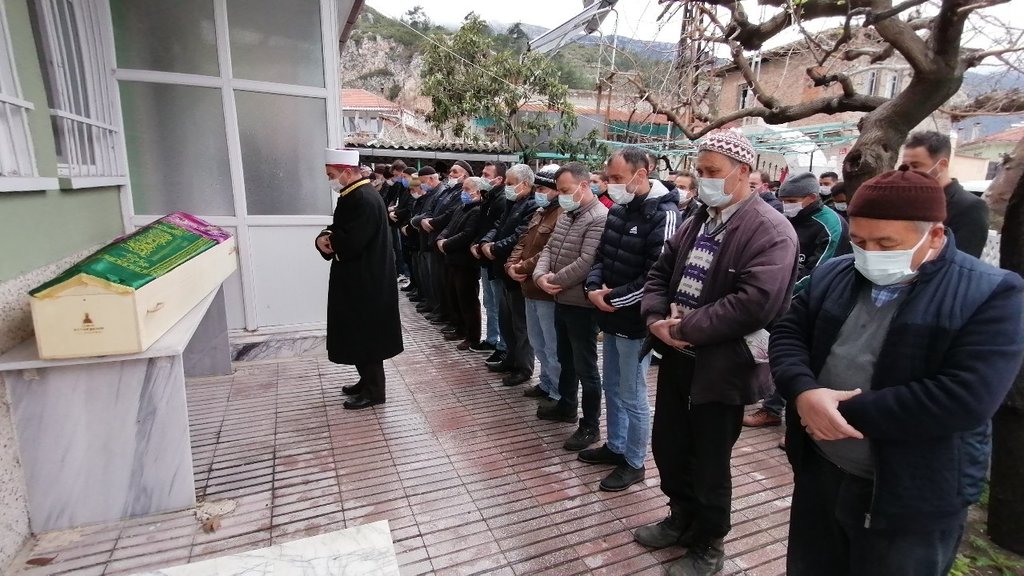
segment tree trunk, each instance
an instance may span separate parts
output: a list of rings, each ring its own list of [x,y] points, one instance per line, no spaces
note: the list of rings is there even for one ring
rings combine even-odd
[[[1024,554],[1024,369],[1018,375],[1013,387],[993,419],[993,444],[988,523],[989,534],[993,542],[1018,554]],[[1001,268],[1024,275],[1024,179],[1018,171],[1016,183],[1004,182],[1004,186],[1013,192],[1006,205],[1000,250]],[[1019,164],[1024,153],[1024,139],[1015,150],[1015,160]],[[997,197],[1002,193],[994,187],[992,191]]]
[[[935,61],[930,71],[917,71],[907,88],[888,101],[862,117],[858,124],[860,136],[843,162],[843,177],[848,196],[855,194],[856,189],[867,180],[896,166],[900,148],[910,132],[958,91],[963,81],[963,71],[958,68],[958,57],[949,62]]]

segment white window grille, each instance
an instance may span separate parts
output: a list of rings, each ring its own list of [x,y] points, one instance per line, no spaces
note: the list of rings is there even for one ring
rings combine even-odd
[[[878,87],[878,75],[877,71],[869,71],[865,76],[865,95],[876,95]]]
[[[57,150],[59,175],[66,178],[121,177],[126,173],[118,154],[119,130],[116,119],[111,38],[105,28],[110,22],[104,1],[98,0],[36,0],[35,6],[37,37],[46,59],[46,86]]]
[[[888,97],[893,98],[900,92],[902,80],[900,71],[894,71],[890,77],[888,89]]]
[[[33,178],[37,176],[34,154],[28,124],[28,112],[34,108],[33,104],[22,98],[4,6],[0,3],[0,177],[5,180],[2,190],[18,188],[7,186],[14,179]]]

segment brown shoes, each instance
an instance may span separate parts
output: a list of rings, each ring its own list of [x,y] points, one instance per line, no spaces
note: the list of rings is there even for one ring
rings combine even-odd
[[[782,418],[762,408],[748,415],[744,416],[742,423],[745,426],[754,428],[774,426],[779,426],[782,422]]]

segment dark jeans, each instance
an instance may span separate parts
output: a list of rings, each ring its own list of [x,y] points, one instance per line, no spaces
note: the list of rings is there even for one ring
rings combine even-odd
[[[499,324],[502,340],[506,342],[507,350],[506,363],[513,371],[532,375],[535,361],[534,351],[529,341],[526,320],[525,298],[519,285],[510,286],[508,282],[502,282],[502,294],[499,311]]]
[[[480,342],[481,330],[481,306],[478,295],[480,290],[479,275],[479,267],[474,265],[466,267],[448,266],[448,282],[452,288],[451,293],[451,300],[456,311],[453,317],[455,325],[466,340],[472,343]]]
[[[385,383],[385,377],[383,361],[355,364],[355,366],[360,378],[356,386],[359,395],[367,397],[373,400],[386,400]]]
[[[659,367],[652,438],[653,455],[660,474],[662,491],[668,496],[674,514],[679,514],[685,522],[692,522],[697,540],[706,542],[725,537],[731,528],[730,516],[732,492],[730,460],[732,449],[741,431],[744,406],[713,403],[690,405],[690,393],[694,371],[693,358],[661,345],[662,358]]]
[[[937,528],[924,524],[918,529],[887,529],[865,528],[865,516],[870,509],[873,481],[848,474],[820,455],[815,448],[808,446],[795,473],[787,559],[787,575],[792,576],[816,576],[825,574],[839,576],[944,576],[949,572],[960,544],[967,512],[966,507],[956,525]]]
[[[419,263],[416,256],[417,252],[412,250],[407,247],[403,247],[403,257],[406,263],[412,287],[417,290],[419,289]]]
[[[409,272],[403,255],[401,239],[401,235],[397,227],[392,226],[390,229],[391,231],[392,245],[396,268],[397,274],[408,276]]]
[[[558,408],[574,415],[577,411],[580,384],[582,386],[582,406],[583,416],[580,427],[596,430],[600,425],[602,384],[598,366],[597,341],[598,326],[594,309],[556,303],[554,318],[557,343],[557,355],[561,368],[558,385],[560,397]]]

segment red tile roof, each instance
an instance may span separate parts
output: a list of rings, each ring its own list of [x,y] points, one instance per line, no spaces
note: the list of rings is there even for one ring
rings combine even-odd
[[[1006,130],[985,136],[976,139],[965,143],[962,146],[979,144],[984,143],[1014,143],[1018,142],[1024,138],[1024,126],[1010,128]]]
[[[346,110],[380,110],[397,111],[402,109],[400,105],[381,96],[362,89],[341,89],[341,100],[342,108]]]
[[[634,112],[613,107],[610,111],[603,109],[597,110],[593,108],[586,108],[578,107],[574,109],[578,115],[595,116],[605,117],[606,113],[609,121],[627,122],[638,125],[645,124],[667,125],[671,123],[665,115],[661,114],[653,114],[643,111],[636,111]],[[526,104],[520,108],[521,111],[528,112],[542,112],[546,111],[557,112],[556,110],[549,109],[545,106],[537,104]]]

